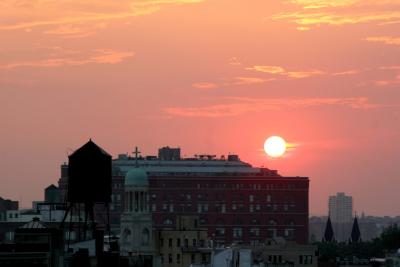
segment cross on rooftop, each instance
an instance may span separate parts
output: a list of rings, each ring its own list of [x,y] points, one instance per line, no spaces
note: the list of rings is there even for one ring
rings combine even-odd
[[[133,152],[135,156],[135,167],[138,167],[138,157],[141,152],[139,151],[137,146],[136,146],[134,151]]]

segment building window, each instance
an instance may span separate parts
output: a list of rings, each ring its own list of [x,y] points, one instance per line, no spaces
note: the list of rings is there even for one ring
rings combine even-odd
[[[208,204],[198,204],[198,213],[208,212]]]
[[[173,204],[170,204],[169,207],[169,212],[174,212],[174,208]]]
[[[249,232],[250,234],[250,236],[254,237],[258,237],[260,234],[260,229],[258,228],[250,228]]]
[[[233,237],[236,238],[241,238],[243,236],[243,232],[241,227],[240,229],[239,227],[237,228],[233,228]]]
[[[184,239],[184,247],[187,248],[188,248],[189,244],[189,243],[188,239]]]
[[[153,201],[156,200],[156,194],[152,194],[151,197]]]
[[[193,247],[196,247],[197,245],[197,240],[195,239],[193,239],[192,242]]]
[[[225,228],[216,228],[216,233],[215,231],[216,236],[224,236],[225,234]]]
[[[168,262],[171,264],[173,262],[172,258],[172,254],[168,254],[168,259],[169,257]]]
[[[191,254],[191,263],[194,264],[195,262],[195,254]]]
[[[168,209],[168,205],[169,204],[165,203],[163,205],[163,211],[167,211]]]
[[[236,210],[237,209],[237,205],[236,204],[232,204],[232,210]]]
[[[149,245],[150,237],[150,233],[148,229],[146,227],[144,230],[143,228],[142,235],[142,245],[147,245],[145,246]]]
[[[160,247],[163,247],[164,245],[164,239],[162,238],[160,238]]]
[[[284,236],[289,239],[294,238],[295,230],[293,229],[285,229],[284,232]]]
[[[267,195],[267,202],[271,202],[271,195]]]
[[[160,253],[160,257],[162,265],[164,262],[164,257],[162,253]]]
[[[254,208],[253,205],[249,205],[249,210],[250,212],[254,212]]]
[[[207,263],[207,259],[206,254],[202,254],[202,264],[206,264]]]
[[[221,213],[225,213],[226,211],[226,204],[222,204],[221,207]]]
[[[191,200],[191,194],[186,194],[186,200]]]
[[[254,200],[254,195],[250,195],[249,198],[249,202],[253,202]]]
[[[277,237],[277,229],[268,229],[267,232],[267,237],[269,238],[273,238]]]
[[[155,212],[156,210],[156,204],[152,204],[152,212]]]
[[[179,264],[181,259],[181,255],[180,254],[176,254],[176,263],[178,263]]]
[[[163,223],[165,225],[172,225],[173,223],[171,219],[168,218],[164,220]]]
[[[313,259],[312,255],[299,255],[299,263],[302,264],[306,265],[311,264],[312,264],[313,260]]]
[[[268,221],[269,226],[270,225],[277,225],[277,222],[275,220],[271,219]]]
[[[177,240],[177,247],[180,247],[181,245],[181,241],[179,237]]]
[[[172,246],[172,238],[169,238],[169,248],[173,247]]]

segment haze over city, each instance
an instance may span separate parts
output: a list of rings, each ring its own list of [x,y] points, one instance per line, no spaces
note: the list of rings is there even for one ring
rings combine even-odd
[[[120,1],[41,1],[37,0],[19,1],[6,0],[0,3],[0,32],[1,36],[0,57],[0,172],[0,196],[22,201],[20,206],[30,206],[31,201],[43,199],[43,188],[59,179],[61,165],[73,151],[92,138],[115,157],[121,153],[131,153],[137,145],[144,155],[155,155],[159,146],[181,147],[183,155],[190,156],[203,153],[219,155],[233,153],[255,166],[265,166],[287,176],[306,176],[310,178],[310,214],[327,214],[327,197],[341,191],[353,197],[355,211],[376,215],[399,215],[398,190],[400,184],[398,162],[400,123],[399,103],[400,69],[399,1],[341,0],[334,1],[318,0],[239,1],[176,0]],[[283,137],[289,144],[288,152],[278,158],[267,157],[263,148],[264,141],[273,134]]]

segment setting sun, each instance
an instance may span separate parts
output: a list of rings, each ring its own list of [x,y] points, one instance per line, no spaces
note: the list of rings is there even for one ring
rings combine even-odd
[[[283,155],[285,153],[287,145],[284,139],[278,136],[271,136],[265,141],[264,145],[264,149],[267,155],[271,157],[279,157]]]

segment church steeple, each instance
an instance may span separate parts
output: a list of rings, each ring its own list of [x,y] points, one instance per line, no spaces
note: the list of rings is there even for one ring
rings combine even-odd
[[[325,242],[330,242],[334,241],[334,233],[331,221],[330,216],[329,216],[326,224],[324,236],[322,241]]]
[[[354,242],[360,242],[361,240],[361,235],[358,223],[357,215],[356,217],[355,215],[354,219],[351,234],[351,241]]]

